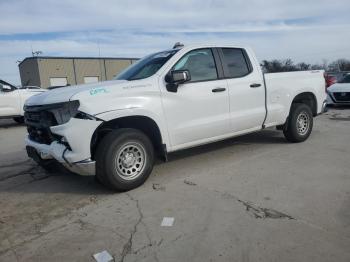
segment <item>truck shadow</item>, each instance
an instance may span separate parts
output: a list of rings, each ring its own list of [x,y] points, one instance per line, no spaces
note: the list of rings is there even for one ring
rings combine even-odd
[[[333,110],[348,110],[350,109],[350,105],[340,105],[342,106],[338,105],[328,105],[328,107],[327,105],[328,109]]]
[[[262,131],[249,134],[212,143],[188,149],[182,150],[169,154],[168,159],[169,161],[173,161],[197,155],[208,153],[213,151],[222,150],[229,147],[233,147],[236,145],[242,145],[275,144],[283,144],[288,143],[283,136],[282,131],[278,131],[272,128],[270,129],[266,129]]]
[[[94,195],[102,195],[115,194],[116,192],[106,188],[102,185],[93,177],[85,177],[74,174],[67,171],[58,170],[52,174],[44,170],[31,160],[0,166],[0,191],[11,193],[37,193],[52,194],[59,193],[85,195],[91,196]],[[283,144],[287,143],[284,138],[282,132],[271,129],[268,129],[263,131],[242,136],[197,147],[176,152],[169,155],[169,162],[179,161],[196,155],[200,155],[216,151],[224,150],[229,147],[234,148],[235,145],[247,145],[247,146],[267,144]],[[164,165],[168,164],[158,160],[155,165]],[[13,174],[10,176],[8,171]]]
[[[30,159],[27,162],[19,163],[15,166],[11,164],[0,166],[0,192],[25,193],[45,193],[50,194],[61,193],[87,195],[91,195],[108,194],[113,192],[97,182],[94,177],[86,177],[75,174],[68,171],[59,170],[56,172],[48,172],[44,170]]]
[[[7,129],[13,127],[25,127],[25,125],[24,124],[20,124],[16,122],[11,119],[0,119],[0,129]]]

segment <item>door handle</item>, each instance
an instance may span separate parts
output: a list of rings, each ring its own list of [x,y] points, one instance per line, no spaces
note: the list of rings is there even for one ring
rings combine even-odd
[[[253,84],[251,84],[250,87],[252,88],[256,88],[261,86],[261,84],[255,83]]]
[[[212,89],[213,94],[214,93],[218,92],[222,92],[226,90],[226,88],[216,88]]]

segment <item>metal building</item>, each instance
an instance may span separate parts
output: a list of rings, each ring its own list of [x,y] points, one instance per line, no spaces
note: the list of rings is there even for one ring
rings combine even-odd
[[[52,86],[59,86],[72,85],[110,80],[120,72],[131,64],[138,60],[137,58],[111,58],[103,57],[105,58],[82,57],[27,57],[19,64],[19,68],[22,86],[38,86],[45,88]]]

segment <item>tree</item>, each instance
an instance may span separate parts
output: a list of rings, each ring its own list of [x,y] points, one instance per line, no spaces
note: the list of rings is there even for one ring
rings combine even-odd
[[[263,60],[261,65],[264,71],[269,73],[282,72],[294,71],[315,70],[322,70],[334,72],[345,71],[350,71],[350,60],[342,58],[343,59],[338,59],[330,63],[329,64],[327,60],[323,59],[322,64],[310,64],[303,62],[296,64],[290,59],[286,59],[282,60],[275,59],[270,61],[266,60]]]
[[[312,69],[311,68],[311,64],[307,64],[307,63],[302,62],[297,64],[297,69],[303,71]]]

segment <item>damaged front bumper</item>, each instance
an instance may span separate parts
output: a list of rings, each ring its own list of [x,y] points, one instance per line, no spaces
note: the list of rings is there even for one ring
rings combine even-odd
[[[48,160],[56,160],[72,172],[81,175],[86,175],[88,176],[95,175],[95,161],[91,160],[91,148],[90,148],[92,136],[96,129],[103,121],[94,120],[71,118],[67,123],[60,125],[49,127],[51,133],[60,139],[52,141],[48,143],[43,143],[40,141],[34,141],[29,134],[25,140],[28,156],[32,158],[39,163]]]
[[[68,155],[72,152],[65,146],[57,142],[54,142],[49,145],[39,143],[32,141],[27,137],[25,140],[26,144],[26,148],[28,156],[34,160],[39,163],[43,160],[49,160],[53,159],[59,162],[65,167],[72,172],[80,175],[89,176],[94,176],[96,172],[95,171],[95,161],[88,159],[80,161],[74,162],[68,162],[66,153]]]

